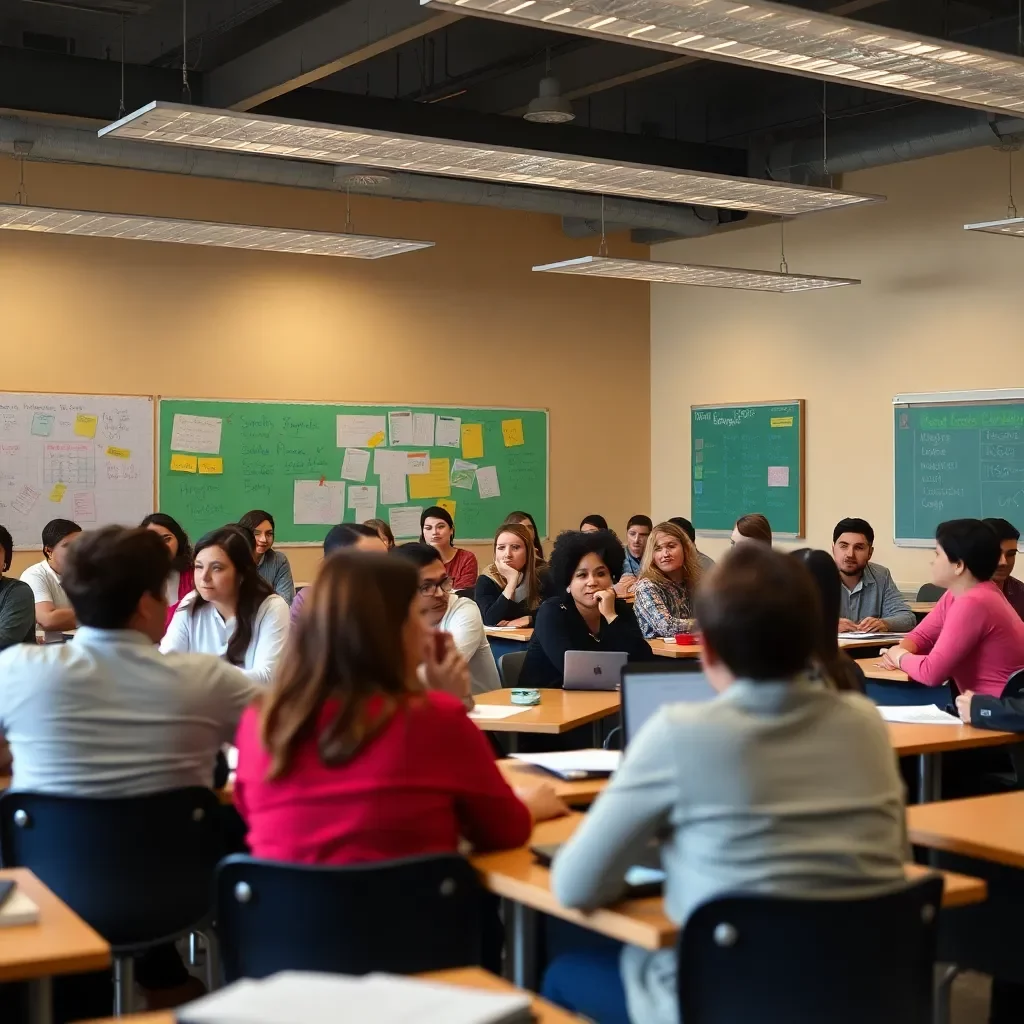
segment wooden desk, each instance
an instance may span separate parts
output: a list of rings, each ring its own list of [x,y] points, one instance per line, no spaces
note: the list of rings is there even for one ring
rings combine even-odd
[[[873,638],[853,639],[845,640],[840,638],[839,643],[840,649],[844,651],[852,651],[865,649],[889,647],[895,646],[900,643],[900,639],[884,638]]]
[[[498,767],[508,784],[513,787],[531,787],[546,783],[553,787],[557,796],[573,806],[589,805],[607,786],[609,779],[597,777],[579,781],[563,781],[556,776],[536,766],[512,759],[502,759],[497,762]]]
[[[654,639],[647,641],[655,654],[662,657],[678,659],[692,659],[699,658],[701,649],[699,645],[679,645],[675,643],[669,643],[664,639]]]
[[[508,629],[484,626],[484,630],[486,635],[491,638],[498,639],[503,639],[516,642],[528,643],[532,637],[534,630],[531,628],[520,628]]]
[[[935,607],[937,602],[925,602],[915,601],[909,603],[910,610],[918,617],[923,617],[930,613]]]
[[[859,665],[867,679],[891,682],[911,682],[910,678],[907,673],[899,669],[890,669],[883,666],[880,658],[862,658],[855,661]]]
[[[516,992],[516,988],[510,983],[480,968],[461,968],[449,970],[425,973],[421,977],[425,980],[457,986],[504,993]],[[530,995],[535,1024],[582,1024],[582,1019],[536,996]],[[92,1024],[175,1024],[175,1011],[162,1011],[110,1019]]]
[[[935,803],[909,808],[907,816],[910,840],[916,844],[1019,868],[1024,868],[1024,792],[1017,791],[1003,794]]]
[[[0,880],[14,880],[18,886],[40,909],[40,920],[35,924],[0,928],[0,982],[28,981],[30,985],[30,1018],[34,1024],[48,1024],[52,1019],[52,1003],[51,980],[52,976],[81,973],[106,968],[112,962],[109,944],[28,870],[17,868],[0,871]]]
[[[514,734],[531,733],[558,735],[587,724],[595,723],[595,745],[600,746],[598,722],[602,719],[618,712],[621,704],[620,695],[617,691],[581,691],[557,689],[540,689],[541,703],[525,709],[519,713],[508,718],[495,720],[474,720],[482,730]],[[510,690],[505,689],[475,696],[476,704],[511,706]]]

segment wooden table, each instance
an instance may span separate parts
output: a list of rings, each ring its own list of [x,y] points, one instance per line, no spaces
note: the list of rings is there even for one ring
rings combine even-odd
[[[839,646],[841,650],[846,651],[876,648],[891,647],[899,644],[902,638],[895,639],[891,638],[885,638],[839,639]]]
[[[527,733],[558,735],[587,724],[593,724],[595,729],[595,746],[600,746],[600,720],[619,711],[621,703],[619,691],[586,691],[555,689],[539,689],[542,703],[524,709],[516,715],[496,720],[475,719],[478,726],[485,731],[501,732],[513,734],[512,743],[516,734]],[[510,705],[510,690],[505,689],[475,696],[477,705]]]
[[[909,808],[907,816],[909,835],[912,843],[1018,868],[1024,868],[1024,791],[935,803]]]
[[[910,677],[903,670],[884,667],[880,658],[862,658],[856,659],[856,663],[862,670],[866,678],[879,681],[896,682],[911,682]]]
[[[26,868],[0,870],[0,880],[14,880],[18,886],[40,909],[40,920],[34,924],[0,928],[0,982],[26,981],[30,987],[30,1020],[35,1024],[48,1024],[52,1019],[52,1001],[51,980],[53,976],[80,973],[104,969],[112,963],[109,944],[54,894]]]
[[[664,912],[663,897],[624,900],[612,906],[587,913],[565,907],[558,902],[550,888],[550,870],[536,862],[528,846],[567,841],[584,818],[583,814],[575,813],[566,817],[537,824],[529,844],[519,849],[475,856],[470,860],[479,873],[485,888],[509,901],[511,912],[507,920],[509,951],[514,982],[521,987],[531,988],[536,979],[534,950],[537,912],[560,918],[614,939],[652,951],[672,947],[678,939],[679,928]],[[950,908],[981,902],[986,898],[987,888],[985,881],[949,872],[941,872],[945,880],[943,907]],[[930,871],[919,865],[907,864],[906,871],[909,880],[916,880]]]
[[[653,639],[648,641],[653,652],[658,656],[676,659],[692,659],[699,658],[701,649],[700,645],[679,645],[674,642],[670,643],[664,639]]]
[[[498,639],[503,639],[516,642],[528,643],[532,637],[534,630],[531,628],[513,628],[511,629],[485,626],[484,629],[486,635],[491,638]]]
[[[930,613],[935,607],[937,602],[925,602],[915,601],[909,603],[910,610],[917,616],[923,617]]]
[[[460,968],[449,970],[425,973],[419,976],[426,980],[457,986],[509,994],[517,991],[514,985],[480,968]],[[538,996],[530,994],[535,1024],[582,1024],[581,1018],[553,1005]],[[175,1024],[175,1012],[170,1010],[114,1018],[92,1024]]]
[[[556,795],[572,806],[582,806],[591,804],[606,787],[609,781],[608,777],[594,777],[579,781],[563,781],[557,776],[534,765],[512,759],[502,759],[497,762],[498,767],[508,784],[513,787],[531,787],[546,783],[553,787]]]

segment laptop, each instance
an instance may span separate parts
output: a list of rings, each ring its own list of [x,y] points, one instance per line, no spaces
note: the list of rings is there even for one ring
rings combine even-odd
[[[645,722],[665,704],[678,703],[701,703],[714,699],[718,694],[703,672],[670,664],[663,668],[660,664],[640,664],[626,666],[622,674],[623,749],[627,748]]]
[[[591,690],[614,691],[619,689],[623,672],[629,657],[625,652],[603,651],[598,652],[582,651],[566,651],[564,657],[563,688],[567,690]]]

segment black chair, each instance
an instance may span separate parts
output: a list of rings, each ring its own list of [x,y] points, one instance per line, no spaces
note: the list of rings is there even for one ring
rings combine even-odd
[[[194,787],[137,797],[116,799],[90,799],[8,791],[0,799],[0,861],[6,867],[27,867],[110,943],[114,958],[114,1009],[117,1016],[129,1011],[133,981],[133,956],[201,928],[210,915],[213,874],[222,852],[219,801],[210,789]]]
[[[238,855],[223,859],[216,874],[216,917],[225,981],[264,977],[284,969],[361,974],[378,971],[407,974],[481,964],[481,890],[475,872],[463,857],[445,853],[382,863],[337,867],[284,864]]]
[[[946,589],[933,584],[924,584],[919,589],[916,600],[919,602],[936,602],[945,594]]]
[[[473,587],[460,589],[455,591],[456,596],[463,598],[475,599],[475,588]]]
[[[838,901],[757,896],[725,897],[700,906],[687,921],[679,945],[678,988],[681,1018],[687,1024],[736,1024],[746,1021],[770,1024],[932,1024],[934,972],[943,881],[938,875],[879,897]]]
[[[513,688],[517,687],[522,668],[525,661],[527,652],[523,650],[504,654],[499,658],[498,665],[503,688]]]

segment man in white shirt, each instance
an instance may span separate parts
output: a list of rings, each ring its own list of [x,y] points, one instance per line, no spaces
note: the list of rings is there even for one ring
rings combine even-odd
[[[451,634],[459,652],[469,665],[473,695],[501,689],[501,682],[477,604],[473,599],[458,597],[453,591],[453,584],[436,549],[421,543],[408,543],[394,549],[394,555],[405,559],[415,565],[419,570],[421,608],[425,620],[431,628]]]
[[[47,523],[42,532],[42,540],[44,560],[28,568],[20,578],[31,587],[34,596],[37,626],[45,631],[45,640],[60,642],[64,630],[74,629],[77,624],[74,612],[61,581],[69,548],[82,532],[80,526],[70,520],[56,519]]]

